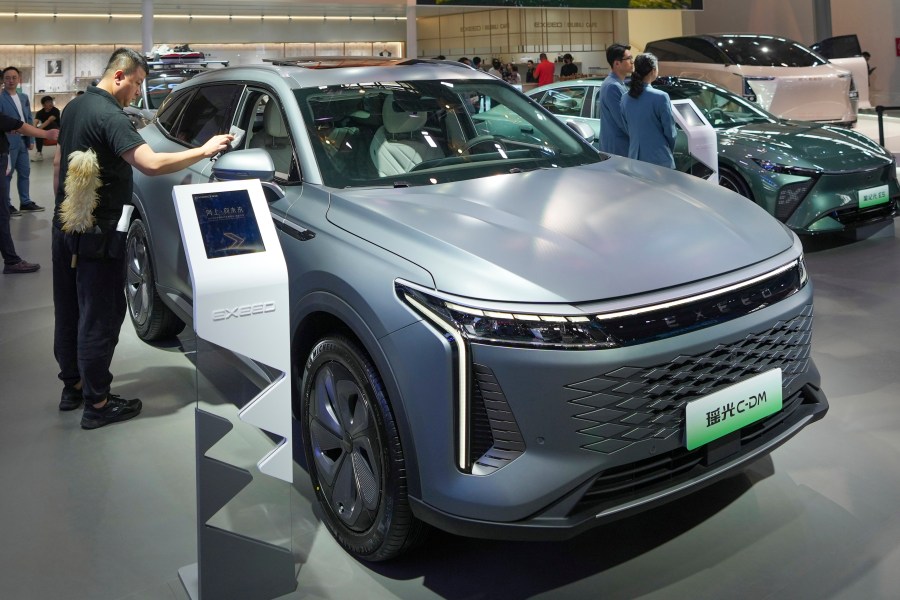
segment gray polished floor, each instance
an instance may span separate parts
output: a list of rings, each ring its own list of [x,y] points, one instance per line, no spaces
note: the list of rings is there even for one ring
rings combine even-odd
[[[838,239],[807,241],[808,264],[816,289],[816,322],[813,350],[832,407],[828,415],[746,472],[657,510],[593,530],[566,543],[512,543],[466,539],[437,532],[430,544],[407,559],[383,565],[362,565],[343,553],[313,515],[306,476],[300,468],[291,498],[299,588],[290,598],[515,599],[521,598],[884,599],[900,597],[900,349],[900,242],[892,235],[851,242]],[[152,347],[138,341],[126,323],[114,362],[115,392],[144,399],[144,414],[128,423],[89,432],[79,429],[79,413],[61,414],[56,410],[60,387],[52,354],[52,310],[48,212],[13,219],[12,230],[20,255],[44,266],[36,275],[0,275],[0,400],[0,599],[162,600],[187,598],[177,576],[178,569],[196,561],[193,431],[194,366],[182,347]],[[51,162],[33,163],[33,197],[50,207]]]

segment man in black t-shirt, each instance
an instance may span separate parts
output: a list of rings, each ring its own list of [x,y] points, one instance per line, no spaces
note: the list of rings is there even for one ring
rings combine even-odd
[[[4,263],[3,274],[16,274],[33,272],[39,269],[40,265],[28,262],[19,257],[16,253],[9,226],[10,216],[9,203],[1,200],[7,197],[8,189],[8,179],[4,176],[9,158],[9,143],[5,133],[14,132],[37,138],[57,139],[59,131],[44,131],[7,115],[0,113],[0,250]]]
[[[54,99],[50,96],[44,96],[41,100],[42,108],[35,115],[35,126],[45,130],[54,129],[59,129],[60,125],[60,110],[53,105]],[[43,161],[42,151],[43,145],[43,139],[38,138],[35,145],[36,153],[31,161]]]
[[[141,412],[142,404],[138,399],[127,400],[110,393],[112,375],[109,370],[126,309],[124,233],[114,231],[125,204],[130,202],[132,190],[132,166],[149,175],[173,173],[222,152],[234,137],[227,134],[213,136],[202,146],[175,153],[156,153],[147,145],[123,110],[139,93],[149,68],[145,58],[133,49],[119,48],[112,54],[100,82],[67,104],[63,112],[65,126],[60,129],[59,148],[54,157],[56,201],[52,235],[52,248],[55,316],[54,353],[60,369],[59,377],[64,385],[59,406],[62,411],[75,410],[84,402],[81,424],[82,429],[93,429],[132,418]]]

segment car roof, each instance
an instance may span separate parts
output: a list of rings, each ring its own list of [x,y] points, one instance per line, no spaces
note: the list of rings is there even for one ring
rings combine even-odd
[[[669,41],[675,41],[685,39],[701,39],[712,43],[724,39],[740,37],[741,38],[749,38],[768,39],[786,42],[797,43],[792,39],[777,35],[746,33],[710,33],[705,34],[700,34],[686,35],[654,40],[647,43],[647,46],[655,43]]]
[[[300,88],[322,85],[354,84],[364,82],[442,79],[480,79],[498,82],[497,78],[456,61],[424,59],[387,58],[383,57],[314,56],[272,59],[267,59],[261,64],[244,65],[206,70],[190,80],[192,84],[218,79],[231,80],[235,78],[277,78],[281,80],[292,80],[291,87]]]

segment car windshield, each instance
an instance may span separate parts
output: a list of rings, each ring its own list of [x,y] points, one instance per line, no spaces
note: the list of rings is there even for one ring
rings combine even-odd
[[[715,43],[735,64],[750,66],[781,67],[808,67],[824,65],[828,62],[819,55],[802,45],[787,39],[764,36],[737,36],[720,36]]]
[[[755,104],[722,88],[702,82],[691,82],[675,80],[667,82],[663,79],[653,83],[654,87],[666,92],[673,100],[690,98],[714,127],[722,129],[754,123],[776,123],[778,119]]]
[[[346,84],[299,89],[295,92],[324,181],[331,187],[412,186],[479,178],[495,174],[580,165],[605,159],[572,131],[503,82],[479,80],[434,80]]]

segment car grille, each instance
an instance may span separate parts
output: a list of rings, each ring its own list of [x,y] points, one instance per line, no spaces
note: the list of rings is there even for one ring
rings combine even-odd
[[[897,214],[898,199],[895,196],[890,202],[877,206],[865,209],[860,209],[857,207],[851,207],[835,211],[830,216],[845,226],[858,226],[873,223],[891,218]]]
[[[668,362],[647,367],[624,366],[584,381],[568,384],[567,388],[581,393],[580,397],[568,401],[577,409],[573,417],[577,424],[580,448],[610,456],[636,445],[646,445],[648,453],[662,453],[682,448],[684,438],[684,409],[687,402],[774,368],[782,368],[784,398],[796,393],[797,377],[808,370],[813,314],[812,306],[808,304],[799,315],[787,321],[780,321],[767,331],[751,334],[735,342],[719,345],[706,353],[690,356],[678,356]]]

